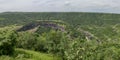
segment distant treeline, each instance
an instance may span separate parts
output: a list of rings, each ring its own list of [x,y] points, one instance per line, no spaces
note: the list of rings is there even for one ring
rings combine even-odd
[[[33,21],[44,20],[62,20],[68,23],[69,23],[74,26],[79,25],[99,25],[97,26],[111,25],[111,24],[113,25],[119,23],[120,23],[120,14],[116,14],[100,13],[93,13],[77,12],[3,12],[5,13],[0,13],[0,26],[4,26],[16,24],[19,25],[28,23]]]

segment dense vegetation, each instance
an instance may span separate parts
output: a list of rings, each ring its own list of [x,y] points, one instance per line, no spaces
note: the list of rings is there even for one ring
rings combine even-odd
[[[118,14],[113,14],[105,13],[107,14],[101,13],[86,13],[82,12],[84,13],[76,12],[59,12],[61,13],[57,12],[3,12],[5,13],[0,13],[0,26],[12,25],[14,24],[21,25],[19,24],[24,24],[37,20],[35,21],[40,20],[61,20],[69,23],[70,24],[75,25],[73,26],[80,25],[97,25],[102,26],[106,25],[110,24],[108,25],[113,25],[120,22],[120,15]]]
[[[39,12],[33,13],[17,12],[15,13],[7,12],[5,13],[1,13],[0,16],[0,27],[1,25],[0,32],[0,60],[30,60],[28,59],[35,60],[119,60],[120,58],[120,33],[120,15],[118,14],[113,14],[93,13],[79,13],[75,12],[67,13],[63,12],[59,13],[44,13],[46,12],[40,13]],[[64,30],[60,30],[60,28],[62,29]]]

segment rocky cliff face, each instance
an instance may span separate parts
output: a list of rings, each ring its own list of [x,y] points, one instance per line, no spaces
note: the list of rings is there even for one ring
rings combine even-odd
[[[48,27],[53,29],[56,30],[65,31],[65,28],[64,27],[59,25],[59,24],[52,22],[46,21],[43,21],[39,22],[33,22],[28,24],[17,30],[18,32],[30,30],[35,28],[39,26],[39,27],[43,26],[42,27],[48,28]]]

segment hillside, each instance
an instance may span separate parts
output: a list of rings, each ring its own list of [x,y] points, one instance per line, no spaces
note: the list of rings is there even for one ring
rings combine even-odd
[[[76,12],[3,12],[5,13],[0,13],[0,18],[1,18],[0,22],[0,26],[12,25],[15,24],[19,25],[29,23],[33,21],[42,20],[61,20],[69,23],[75,26],[78,25],[96,25],[100,26],[109,25],[113,25],[119,23],[120,23],[120,15],[118,14],[101,13],[88,13],[82,12],[84,13]]]
[[[119,60],[120,58],[120,48],[119,50],[120,44],[120,14],[97,13],[74,12],[6,12],[4,13],[0,13],[0,60],[11,60],[11,59],[15,60],[19,59],[24,60],[69,60]]]
[[[25,25],[21,28],[17,30],[18,32],[23,31],[25,31],[33,29],[37,27],[38,28],[42,29],[42,27],[46,28],[50,28],[56,30],[65,31],[66,23],[65,22],[50,20],[52,21],[47,20],[43,21],[40,20],[40,21],[31,22],[31,23]],[[36,31],[37,31],[37,30],[36,29]]]

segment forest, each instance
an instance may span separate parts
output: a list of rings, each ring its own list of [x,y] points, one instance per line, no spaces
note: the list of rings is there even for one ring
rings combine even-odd
[[[0,13],[0,60],[119,60],[120,58],[120,14],[104,13],[97,13],[77,12],[3,12],[5,13]]]

